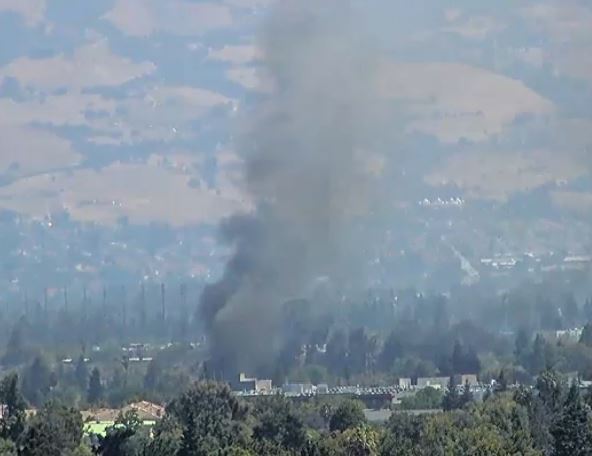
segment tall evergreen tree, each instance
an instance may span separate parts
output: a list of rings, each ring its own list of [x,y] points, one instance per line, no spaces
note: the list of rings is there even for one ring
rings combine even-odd
[[[148,365],[146,373],[144,377],[144,387],[148,390],[152,391],[156,389],[158,385],[160,377],[162,374],[162,367],[156,358],[152,360]]]
[[[565,297],[563,305],[563,313],[566,324],[570,327],[576,325],[579,320],[580,316],[580,311],[576,300],[573,293],[568,293]]]
[[[454,380],[454,376],[450,376],[450,377],[447,389],[442,401],[442,406],[445,411],[449,411],[458,409],[461,405],[458,391],[457,386]]]
[[[142,422],[139,418],[135,410],[131,410],[124,413],[120,413],[115,421],[114,425],[108,428],[105,435],[99,438],[99,444],[95,451],[98,454],[104,456],[137,456],[146,454],[149,447],[150,439],[146,432],[142,432]]]
[[[291,401],[284,397],[276,396],[274,397],[261,399],[256,406],[256,415],[258,422],[253,431],[253,436],[257,444],[263,444],[270,443],[280,448],[294,451],[298,451],[305,446],[306,438],[306,430],[302,421],[296,412]]]
[[[506,376],[506,373],[504,368],[502,368],[498,376],[495,387],[495,391],[498,392],[503,392],[507,391],[508,385],[508,380]]]
[[[226,450],[233,446],[242,444],[246,441],[245,428],[248,410],[232,392],[228,386],[212,382],[201,382],[195,384],[188,390],[173,401],[167,408],[167,414],[176,420],[183,429],[179,456],[184,456],[214,454],[225,454]]]
[[[537,374],[544,370],[547,366],[546,347],[546,342],[542,335],[538,334],[533,342],[533,346],[531,359],[530,363],[531,373]]]
[[[394,362],[397,358],[401,357],[403,353],[402,346],[399,335],[395,332],[392,332],[387,339],[384,344],[381,352],[379,358],[379,364],[381,368],[385,371],[389,371],[393,366]]]
[[[46,359],[42,356],[37,356],[33,361],[29,367],[25,370],[23,378],[23,392],[25,397],[34,405],[41,406],[46,399],[52,387],[52,377],[50,367]]]
[[[463,387],[463,392],[460,398],[460,403],[461,407],[464,407],[470,403],[473,402],[474,399],[468,380]]]
[[[32,456],[61,456],[71,454],[80,444],[83,433],[83,423],[81,413],[74,409],[54,402],[49,402],[32,418],[20,441],[23,455]]]
[[[342,432],[347,429],[356,427],[365,424],[366,420],[364,413],[362,404],[360,402],[352,400],[347,400],[340,404],[331,416],[329,424],[331,431],[338,431]]]
[[[515,343],[514,354],[516,359],[518,363],[519,363],[525,366],[529,350],[529,338],[526,329],[522,328],[518,331]]]
[[[453,348],[452,357],[452,366],[453,374],[459,374],[463,373],[464,367],[464,360],[465,356],[463,347],[459,340],[456,340]]]
[[[587,321],[592,322],[592,298],[588,298],[585,302],[583,312],[584,310],[584,315]]]
[[[586,345],[588,347],[592,347],[592,323],[588,322],[584,327],[580,338],[579,343]]]
[[[563,403],[563,399],[565,395],[565,386],[564,382],[557,372],[552,369],[547,369],[538,376],[536,383],[536,388],[538,391],[538,396],[546,408],[548,413],[553,417],[558,413]]]
[[[75,369],[75,374],[76,382],[79,387],[82,391],[86,391],[88,384],[88,368],[83,354],[81,354],[78,359]]]
[[[12,373],[3,378],[0,384],[0,401],[3,405],[2,416],[0,419],[0,435],[1,439],[10,440],[15,443],[25,428],[26,416],[25,412],[26,404],[19,387],[19,379],[17,373]]]
[[[582,402],[579,392],[579,387],[575,382],[570,389],[565,403],[560,415],[554,424],[551,431],[555,442],[554,447],[554,456],[583,456],[592,454],[592,432],[590,410],[588,406]]]
[[[103,396],[103,388],[100,371],[98,367],[95,367],[92,371],[90,377],[88,388],[87,400],[91,404],[96,404],[100,402]]]
[[[459,340],[456,340],[453,349],[451,360],[453,374],[476,374],[480,371],[481,367],[479,359],[475,351],[471,348],[467,349],[461,344]]]
[[[27,325],[28,325],[26,320],[23,316],[13,327],[7,343],[5,354],[3,358],[3,364],[14,366],[27,361],[27,357],[28,355],[25,342],[25,334]]]

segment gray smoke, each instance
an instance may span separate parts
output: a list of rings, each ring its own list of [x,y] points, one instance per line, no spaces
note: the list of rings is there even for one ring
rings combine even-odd
[[[239,151],[244,160],[247,190],[257,207],[250,215],[237,215],[224,222],[220,229],[222,240],[235,249],[221,280],[205,288],[200,303],[201,315],[207,326],[214,364],[228,375],[238,369],[252,369],[273,358],[282,342],[279,322],[281,307],[287,300],[308,296],[322,277],[330,281],[334,290],[363,284],[363,263],[367,252],[363,235],[359,231],[360,221],[376,210],[376,169],[371,166],[379,127],[384,123],[386,110],[373,88],[378,58],[358,26],[354,26],[353,12],[344,1],[284,0],[273,10],[261,39],[265,55],[265,69],[274,83],[273,91],[249,116],[238,144]]]

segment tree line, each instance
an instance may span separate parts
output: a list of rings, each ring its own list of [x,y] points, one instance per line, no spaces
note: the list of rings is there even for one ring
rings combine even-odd
[[[4,408],[0,422],[0,455],[35,455],[184,456],[194,455],[287,456],[425,456],[437,454],[476,455],[580,456],[592,454],[592,394],[582,394],[577,383],[568,385],[556,371],[546,369],[538,378],[534,388],[522,387],[512,392],[500,387],[481,402],[458,400],[468,393],[452,397],[452,387],[446,394],[450,409],[435,414],[415,415],[395,412],[385,424],[371,424],[366,419],[362,404],[352,399],[316,399],[304,402],[294,402],[280,395],[257,398],[248,402],[234,395],[226,384],[207,381],[195,382],[168,403],[164,415],[151,430],[144,425],[133,410],[120,414],[114,425],[108,428],[103,436],[84,433],[84,423],[78,410],[57,401],[48,401],[34,414],[27,416],[18,376],[14,374],[7,375],[0,384],[0,398]]]

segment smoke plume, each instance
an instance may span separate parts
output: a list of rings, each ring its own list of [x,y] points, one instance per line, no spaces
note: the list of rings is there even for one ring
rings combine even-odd
[[[253,370],[272,359],[281,345],[282,337],[279,319],[282,305],[291,299],[309,296],[319,282],[330,282],[335,289],[351,288],[362,282],[365,244],[358,230],[359,221],[375,210],[377,172],[373,152],[376,140],[376,129],[384,117],[384,110],[373,88],[378,59],[359,27],[354,25],[353,14],[345,1],[291,0],[280,2],[268,18],[262,37],[266,71],[273,83],[273,90],[250,114],[243,127],[237,147],[245,163],[246,188],[257,209],[247,215],[235,215],[220,226],[221,240],[235,249],[221,279],[204,290],[200,303],[201,316],[208,330],[213,362],[227,376],[239,369]]]

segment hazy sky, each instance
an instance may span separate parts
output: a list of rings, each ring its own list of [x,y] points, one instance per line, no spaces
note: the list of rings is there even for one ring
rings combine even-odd
[[[259,68],[263,57],[256,33],[273,0],[222,0],[218,1],[162,0],[0,0],[0,174],[0,206],[37,217],[61,208],[67,209],[74,220],[111,224],[124,215],[134,222],[143,223],[155,220],[180,225],[213,222],[250,204],[241,191],[241,166],[232,141],[241,112],[258,97],[265,97],[274,85]],[[553,201],[560,207],[587,213],[592,210],[592,190],[586,175],[592,160],[592,4],[582,0],[501,1],[437,0],[413,2],[394,0],[351,1],[360,25],[373,31],[373,40],[386,56],[375,82],[383,96],[401,105],[403,134],[410,150],[429,148],[438,159],[420,163],[418,179],[432,186],[453,182],[461,188],[467,198],[506,199],[509,194],[560,180],[569,184],[553,192]]]

